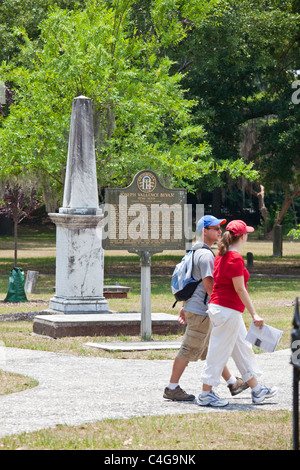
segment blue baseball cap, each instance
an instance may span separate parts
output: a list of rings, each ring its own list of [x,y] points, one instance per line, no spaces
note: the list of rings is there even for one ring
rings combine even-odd
[[[226,219],[219,219],[211,215],[204,215],[197,223],[197,231],[199,232],[205,228],[209,226],[213,226],[225,224],[226,223]]]

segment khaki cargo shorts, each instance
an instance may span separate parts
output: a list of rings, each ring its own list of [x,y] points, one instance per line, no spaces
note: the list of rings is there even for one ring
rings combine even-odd
[[[211,328],[211,324],[210,320],[208,316],[199,315],[189,312],[185,311],[186,324],[186,328],[182,344],[179,350],[177,357],[184,360],[188,362],[194,362],[199,360],[205,360],[207,353]]]

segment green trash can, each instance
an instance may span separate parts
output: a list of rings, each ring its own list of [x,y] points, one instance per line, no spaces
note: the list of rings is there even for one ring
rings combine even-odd
[[[24,288],[24,273],[22,269],[20,268],[13,268],[10,273],[9,280],[8,292],[6,297],[4,301],[7,302],[27,302],[27,299],[26,294]]]

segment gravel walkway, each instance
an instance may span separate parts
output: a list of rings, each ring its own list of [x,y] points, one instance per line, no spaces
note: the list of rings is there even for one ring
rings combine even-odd
[[[248,390],[232,399],[224,382],[216,390],[221,396],[229,398],[230,404],[222,409],[206,408],[200,407],[194,403],[177,403],[162,399],[163,389],[168,383],[172,365],[171,360],[131,360],[77,357],[64,354],[0,347],[0,369],[29,376],[38,380],[40,385],[32,389],[21,392],[0,396],[0,437],[52,427],[59,424],[76,425],[103,419],[124,418],[153,415],[239,411],[292,410],[292,375],[293,369],[290,363],[290,350],[277,351],[273,353],[264,353],[257,356],[259,364],[263,372],[262,382],[266,385],[276,385],[280,391],[276,396],[260,405],[253,405]],[[182,378],[180,386],[188,392],[197,395],[200,390],[199,376],[203,363],[190,363]],[[230,361],[229,366],[233,373],[237,374],[234,363]]]

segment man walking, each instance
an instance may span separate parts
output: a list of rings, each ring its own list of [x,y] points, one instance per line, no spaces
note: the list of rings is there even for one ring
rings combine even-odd
[[[221,237],[221,225],[225,224],[227,219],[218,219],[211,215],[205,215],[197,222],[197,230],[200,234],[199,241],[191,248],[195,250],[194,257],[194,266],[192,276],[197,280],[202,279],[190,299],[186,300],[180,312],[179,319],[180,323],[186,323],[186,329],[181,347],[174,361],[169,384],[164,391],[163,397],[175,401],[193,401],[195,396],[186,393],[179,385],[180,379],[185,369],[190,361],[205,360],[208,347],[211,328],[210,320],[207,313],[207,304],[213,288],[214,255],[210,248],[214,243],[219,241]],[[231,393],[234,396],[249,387],[241,378],[233,377],[225,365],[222,376],[227,383]]]

